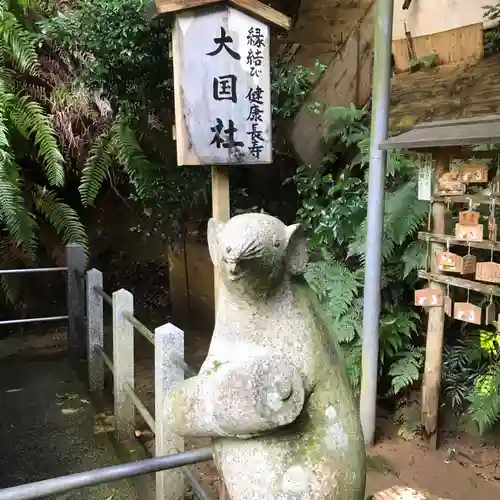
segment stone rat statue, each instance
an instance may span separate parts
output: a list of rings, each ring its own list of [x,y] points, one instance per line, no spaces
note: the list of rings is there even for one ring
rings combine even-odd
[[[172,430],[180,436],[213,437],[214,458],[232,500],[363,500],[365,489],[365,450],[358,413],[345,371],[344,362],[305,281],[298,279],[307,262],[306,239],[298,225],[287,226],[276,218],[263,214],[243,214],[235,217],[225,224],[211,218],[208,228],[210,254],[221,278],[216,324],[207,357],[198,375],[179,384],[169,394],[167,409]]]

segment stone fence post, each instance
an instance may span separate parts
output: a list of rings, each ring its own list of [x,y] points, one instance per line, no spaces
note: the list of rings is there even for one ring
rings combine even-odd
[[[130,442],[134,441],[135,419],[135,408],[134,403],[125,390],[124,385],[128,384],[133,391],[134,387],[134,326],[124,317],[124,312],[128,312],[130,316],[134,314],[134,299],[132,294],[123,288],[112,293],[113,325],[113,356],[114,378],[114,407],[116,431],[119,441]]]
[[[86,295],[87,317],[88,364],[88,378],[90,392],[98,391],[102,391],[104,387],[104,361],[98,349],[104,349],[104,331],[103,312],[104,304],[103,297],[95,289],[103,290],[103,273],[96,269],[90,269],[86,275]]]
[[[76,244],[67,244],[66,249],[67,283],[68,330],[68,348],[71,359],[76,360],[85,358],[86,352],[87,342],[85,338],[86,333],[85,322],[85,254],[83,247]]]
[[[154,367],[155,385],[155,456],[161,456],[184,451],[184,439],[173,433],[168,427],[168,416],[165,410],[165,404],[168,392],[177,384],[184,380],[184,368],[175,362],[176,355],[184,360],[184,332],[172,324],[168,323],[155,329],[155,363]],[[156,473],[156,500],[183,500],[185,495],[185,485],[183,473],[180,469],[175,469]]]

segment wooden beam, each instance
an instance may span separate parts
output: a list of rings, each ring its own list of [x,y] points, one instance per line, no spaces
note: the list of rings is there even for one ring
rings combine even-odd
[[[479,159],[487,159],[494,158],[500,155],[500,150],[496,149],[490,150],[475,151],[465,146],[463,147],[454,146],[450,147],[437,148],[435,147],[429,148],[421,148],[409,149],[409,151],[416,153],[430,154],[447,153],[451,158],[456,159],[470,159],[474,158]]]
[[[219,4],[225,4],[241,10],[261,20],[266,23],[288,31],[292,25],[292,19],[273,8],[257,0],[155,0],[156,10],[157,15],[161,14],[174,13],[196,8]]]
[[[475,241],[459,240],[447,235],[443,234],[437,234],[425,232],[418,232],[418,239],[423,240],[428,240],[432,242],[441,243],[445,244],[449,243],[450,246],[461,246],[481,249],[490,250],[500,251],[500,242],[498,241],[484,240],[486,241]]]
[[[229,0],[229,4],[259,18],[264,21],[288,31],[291,29],[292,23],[292,19],[273,8],[257,0]]]
[[[500,204],[500,193],[497,195],[490,196],[486,195],[459,195],[455,196],[453,195],[447,196],[437,195],[433,197],[434,200],[440,202],[445,202],[449,201],[452,203],[469,203],[470,200],[474,204],[491,204],[494,200],[496,204]]]
[[[425,271],[419,271],[418,275],[420,278],[428,280],[432,283],[433,282],[460,288],[467,289],[489,296],[493,295],[494,296],[500,297],[500,286],[493,285],[489,285],[453,276],[435,273],[429,273]]]
[[[209,5],[218,4],[224,2],[224,0],[155,0],[157,14],[173,13],[191,9],[196,8],[203,7]]]

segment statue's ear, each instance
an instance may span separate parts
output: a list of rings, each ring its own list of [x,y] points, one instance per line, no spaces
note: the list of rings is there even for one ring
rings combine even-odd
[[[287,264],[288,272],[293,275],[299,275],[304,272],[308,261],[307,240],[306,236],[300,224],[294,224],[286,228],[287,236],[287,248],[286,246]]]
[[[210,218],[207,229],[207,238],[209,249],[211,259],[215,267],[219,267],[218,266],[220,260],[219,243],[219,235],[225,225],[225,223],[214,218]]]

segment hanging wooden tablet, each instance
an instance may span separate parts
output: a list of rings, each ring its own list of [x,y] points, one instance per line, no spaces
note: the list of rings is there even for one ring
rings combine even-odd
[[[452,317],[453,313],[453,304],[450,296],[448,295],[447,294],[444,298],[443,304],[444,306],[444,311],[447,316]]]
[[[454,318],[461,321],[475,324],[480,325],[481,323],[481,315],[482,311],[480,307],[474,305],[468,302],[457,303],[458,302],[454,304]]]
[[[437,193],[435,194],[442,195],[461,195],[465,194],[465,185],[460,179],[460,172],[445,172],[438,180]]]
[[[476,262],[477,260],[475,256],[469,253],[467,254],[461,258],[462,261],[461,274],[464,275],[474,274],[476,269]]]
[[[462,259],[459,255],[446,251],[447,252],[436,252],[436,263],[439,271],[448,272],[454,272],[461,273],[462,267]]]
[[[447,251],[445,252],[436,252],[436,263],[439,271],[459,273],[463,275],[474,274],[476,263],[476,257],[470,254],[470,253],[462,257],[456,254]]]
[[[494,283],[500,283],[500,264],[493,262],[481,262],[476,264],[476,268],[475,279],[479,281],[489,282]]]
[[[479,224],[480,217],[480,213],[476,211],[468,210],[466,211],[459,212],[459,223],[462,225],[475,225]]]
[[[423,307],[438,307],[443,306],[443,293],[441,289],[437,289],[425,288],[426,289],[415,290],[415,297],[414,301],[415,305]]]
[[[465,183],[488,183],[488,166],[484,164],[467,163],[469,164],[463,164],[460,169],[460,180]]]
[[[490,297],[490,301],[485,311],[485,324],[487,325],[491,325],[496,319],[496,309],[495,304],[493,301],[493,297]]]
[[[497,241],[498,237],[498,228],[497,223],[495,217],[490,216],[488,220],[488,234],[489,232],[488,239],[491,241]]]
[[[465,225],[458,223],[455,227],[455,233],[456,239],[468,241],[483,241],[483,236],[484,228],[482,224],[470,225]]]
[[[494,195],[499,195],[500,193],[500,174],[497,174],[492,180],[490,184],[491,188],[491,194]]]

